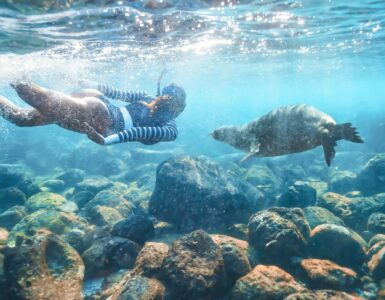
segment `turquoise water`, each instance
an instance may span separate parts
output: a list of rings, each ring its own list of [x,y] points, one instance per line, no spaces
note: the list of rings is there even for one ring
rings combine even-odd
[[[273,164],[279,168],[289,162],[309,168],[317,162],[325,176],[320,178],[310,172],[305,176],[297,179],[329,183],[337,171],[350,171],[358,174],[370,158],[385,151],[385,108],[384,104],[385,70],[385,3],[381,1],[312,1],[254,1],[250,0],[230,1],[145,0],[141,1],[21,0],[5,0],[0,2],[0,94],[21,106],[27,107],[8,83],[14,79],[27,78],[45,87],[66,93],[78,90],[78,79],[88,79],[124,89],[142,90],[155,95],[158,76],[165,67],[168,71],[163,79],[162,86],[173,81],[183,86],[187,94],[187,108],[177,119],[179,135],[176,141],[148,146],[137,143],[128,143],[106,147],[94,144],[83,135],[67,131],[55,125],[32,128],[19,128],[0,118],[0,164],[20,164],[36,184],[46,191],[50,190],[44,183],[64,172],[76,168],[84,170],[87,177],[102,175],[112,181],[127,184],[145,182],[138,193],[146,193],[146,201],[154,188],[156,166],[167,158],[181,155],[204,156],[220,163],[225,170],[233,169],[244,153],[210,138],[209,133],[223,125],[242,125],[280,106],[298,103],[309,104],[332,116],[339,123],[352,122],[366,143],[357,145],[343,140],[338,143],[336,156],[330,169],[323,164],[322,147],[307,152],[276,158],[255,158],[240,171],[243,175],[254,165]],[[64,191],[57,192],[70,200],[73,186],[67,186]],[[284,191],[280,189],[272,194],[267,197],[277,197]]]

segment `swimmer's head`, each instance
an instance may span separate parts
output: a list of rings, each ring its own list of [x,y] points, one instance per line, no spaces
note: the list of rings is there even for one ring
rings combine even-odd
[[[163,109],[167,109],[171,114],[172,118],[176,118],[180,113],[182,113],[185,108],[186,104],[186,95],[185,91],[182,87],[177,85],[173,83],[170,84],[163,88],[162,92],[162,96],[167,96],[171,97],[166,101],[162,101],[162,107]]]

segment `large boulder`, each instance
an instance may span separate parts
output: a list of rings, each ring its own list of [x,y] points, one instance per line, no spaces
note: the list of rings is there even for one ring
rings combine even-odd
[[[291,294],[303,291],[304,287],[293,278],[290,274],[275,266],[258,265],[249,273],[238,280],[232,290],[229,299],[232,300],[247,300],[251,299],[266,300],[280,300]]]
[[[357,176],[355,173],[348,171],[334,171],[331,176],[331,178],[328,185],[329,191],[342,194],[353,191],[356,189],[357,181],[356,182]]]
[[[67,212],[74,212],[78,210],[77,204],[71,201],[67,201],[63,196],[50,192],[40,192],[28,198],[25,204],[28,211],[33,212],[42,209],[54,209]]]
[[[319,225],[324,224],[334,224],[343,226],[345,225],[343,221],[338,217],[328,210],[324,208],[316,206],[310,206],[303,209],[304,214],[311,228],[312,229]]]
[[[337,216],[341,218],[347,226],[357,231],[361,231],[366,229],[367,221],[370,215],[375,212],[385,212],[385,193],[369,197],[360,197],[350,198],[334,193],[329,192],[322,195],[318,198],[317,205],[327,209]]]
[[[359,271],[366,258],[367,244],[357,233],[345,227],[332,224],[323,224],[314,228],[311,233],[310,245],[313,255],[317,258],[328,259],[340,265],[349,267]]]
[[[0,227],[2,227],[7,228],[9,231],[27,215],[27,211],[25,207],[17,205],[12,207],[0,214]]]
[[[303,257],[307,255],[307,241],[304,235],[295,223],[291,220],[285,218],[276,212],[270,211],[263,211],[251,216],[249,223],[249,240],[250,246],[254,249],[257,256],[257,261],[266,264],[273,264],[286,267],[286,266],[290,265],[293,257]]]
[[[360,190],[366,195],[372,195],[385,192],[385,152],[377,155],[370,159],[358,175],[357,178],[357,183]]]
[[[153,223],[148,217],[140,215],[134,215],[117,223],[114,225],[112,232],[113,235],[124,237],[134,241],[141,245],[143,245],[145,242],[153,237],[155,232]]]
[[[375,279],[378,281],[385,279],[385,247],[383,244],[382,248],[377,251],[371,258],[371,259],[368,264],[369,269],[372,273]]]
[[[300,274],[301,278],[312,288],[319,289],[334,289],[343,291],[350,290],[357,285],[358,281],[358,276],[356,272],[348,268],[339,266],[331,261],[327,260],[315,259],[303,259],[300,263]]]
[[[95,277],[107,274],[120,269],[129,269],[133,267],[138,254],[141,248],[137,244],[130,240],[118,237],[105,237],[96,240],[91,246],[82,253],[82,257],[86,268],[86,277]]]
[[[383,213],[375,213],[371,214],[368,220],[367,229],[373,233],[376,234],[384,234],[385,232],[385,214]]]
[[[296,181],[293,185],[288,188],[278,199],[278,205],[285,207],[298,207],[303,208],[309,206],[314,205],[317,199],[317,193],[315,189],[307,183],[300,181]]]
[[[24,205],[26,200],[26,196],[23,192],[18,189],[14,187],[7,187],[9,188],[0,189],[0,211],[4,211],[16,205]]]
[[[183,236],[173,242],[167,256],[164,260],[160,275],[160,280],[166,284],[175,299],[212,299],[221,295],[225,292],[225,272],[224,263],[220,248],[214,242],[208,234],[201,230],[198,230]]]
[[[25,172],[24,168],[20,165],[14,164],[0,164],[0,189],[11,187],[16,185],[25,179]]]
[[[112,295],[112,299],[123,300],[132,300],[136,299],[145,300],[161,300],[165,299],[165,292],[166,294],[165,288],[162,283],[157,280],[152,278],[148,278],[141,276],[134,276],[127,281],[121,291]]]
[[[5,257],[4,266],[8,289],[10,299],[56,299],[60,294],[60,299],[77,300],[83,299],[82,292],[82,287],[84,272],[84,266],[80,257],[76,251],[56,235],[47,230],[43,229],[36,232],[34,236],[30,238],[23,239],[16,247],[7,249]]]
[[[13,246],[15,245],[17,239],[26,237],[34,235],[36,231],[42,228],[45,228],[62,237],[67,241],[65,235],[72,230],[77,229],[83,232],[87,231],[89,227],[88,223],[83,219],[74,214],[70,213],[62,212],[55,210],[39,210],[22,219],[19,223],[14,226],[10,233],[10,236],[8,240],[8,245]]]
[[[236,239],[229,236],[216,234],[211,236],[214,242],[220,247],[224,261],[226,277],[227,279],[228,285],[232,286],[237,279],[245,275],[251,271],[251,265],[249,261],[248,254],[249,249],[248,244],[246,241]]]
[[[156,242],[147,242],[140,251],[136,259],[135,266],[135,270],[140,274],[147,277],[153,277],[157,276],[168,253],[169,248],[167,244]]]
[[[87,215],[92,217],[94,207],[98,206],[104,206],[113,208],[119,212],[122,216],[127,218],[133,215],[134,213],[135,206],[118,193],[112,190],[104,190],[97,193],[96,195],[92,200],[88,201],[84,208]]]
[[[313,291],[307,291],[299,293],[295,293],[288,296],[288,297],[284,298],[284,300],[364,300],[363,298],[353,295],[351,295],[341,291],[331,290],[317,290]]]
[[[157,169],[156,185],[149,204],[150,212],[160,219],[174,224],[180,229],[186,231],[199,228],[209,228],[224,229],[235,223],[245,223],[251,214],[264,207],[264,197],[256,188],[241,179],[232,172],[224,170],[216,163],[204,158],[196,158],[188,156],[174,157],[160,164]]]

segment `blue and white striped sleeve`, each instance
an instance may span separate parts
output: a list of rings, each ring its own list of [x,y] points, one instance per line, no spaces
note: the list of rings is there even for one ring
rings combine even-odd
[[[113,87],[103,84],[98,84],[97,89],[99,91],[105,95],[107,97],[111,99],[124,101],[127,102],[131,103],[151,98],[151,96],[144,92],[137,91],[133,91],[129,90],[129,91],[117,89],[118,88]]]
[[[166,123],[162,126],[156,127],[133,127],[128,129],[109,136],[105,138],[105,145],[127,142],[136,141],[146,144],[154,144],[163,141],[172,141],[177,138],[178,132],[175,121],[171,120]]]

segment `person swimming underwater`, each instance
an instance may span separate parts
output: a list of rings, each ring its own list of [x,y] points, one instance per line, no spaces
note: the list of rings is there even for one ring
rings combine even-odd
[[[88,81],[82,81],[83,86],[88,85],[90,89],[80,90],[69,95],[44,88],[36,84],[24,81],[16,81],[10,84],[16,91],[21,99],[33,107],[28,109],[20,108],[4,97],[0,96],[0,116],[18,126],[26,127],[56,124],[63,128],[77,132],[87,134],[88,138],[101,145],[107,145],[126,142],[136,141],[146,144],[153,144],[163,141],[170,141],[175,140],[178,134],[176,124],[174,119],[183,112],[186,104],[185,100],[186,96],[184,89],[176,84],[172,83],[164,87],[160,96],[159,79],[158,86],[158,96],[153,97],[143,92],[124,91],[106,85]],[[119,107],[112,104],[109,99],[119,100],[130,103],[125,106]]]

